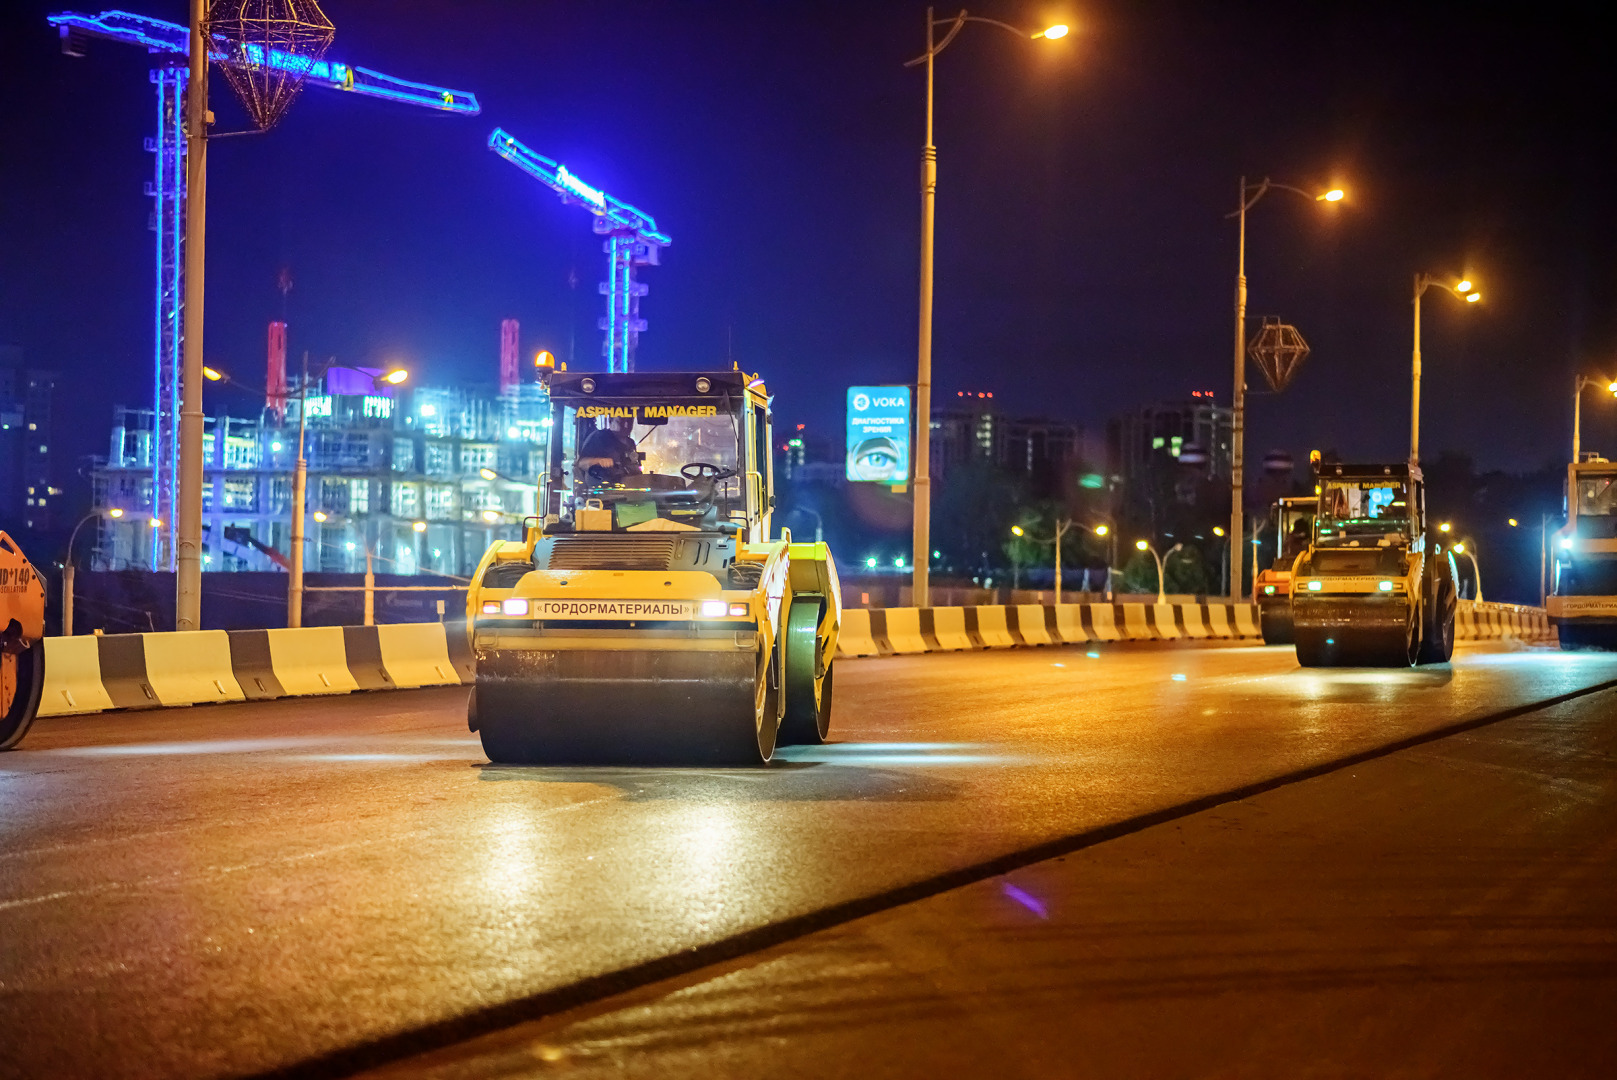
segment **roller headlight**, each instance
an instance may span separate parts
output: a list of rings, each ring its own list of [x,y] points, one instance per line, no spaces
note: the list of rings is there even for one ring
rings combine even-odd
[[[705,600],[701,602],[700,610],[702,617],[725,617],[729,605],[723,600]]]
[[[1384,580],[1380,582],[1378,587],[1381,592],[1391,592],[1394,588],[1394,583],[1389,580]]]
[[[526,616],[529,612],[529,601],[525,598],[512,597],[504,599],[501,603],[501,613],[507,616]]]
[[[1320,591],[1323,587],[1323,582],[1316,580],[1308,581],[1306,586],[1308,591],[1315,592]]]

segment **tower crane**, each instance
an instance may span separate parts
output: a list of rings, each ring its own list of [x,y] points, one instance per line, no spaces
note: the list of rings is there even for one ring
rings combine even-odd
[[[153,545],[152,570],[173,570],[177,507],[183,311],[184,209],[186,202],[185,136],[183,110],[188,79],[189,27],[123,11],[109,10],[96,14],[66,12],[50,15],[47,21],[58,29],[64,54],[83,57],[90,39],[103,40],[143,47],[157,59],[149,79],[156,89],[157,135],[146,140],[146,149],[156,155],[155,175],[145,191],[154,203],[153,226],[156,236],[156,272],[152,478],[152,517],[159,522],[160,541]],[[320,87],[462,115],[477,115],[481,109],[473,93],[413,82],[362,67],[326,60],[310,63],[303,58],[271,52],[270,64],[292,70],[306,66],[305,86]],[[223,52],[214,55],[215,62],[223,62]]]
[[[647,285],[634,279],[636,266],[659,265],[659,251],[671,243],[670,237],[658,230],[653,217],[586,183],[564,165],[535,152],[501,128],[495,128],[487,144],[497,154],[557,193],[565,203],[581,206],[594,216],[593,232],[606,237],[602,250],[608,255],[609,280],[600,284],[600,292],[608,298],[607,314],[598,320],[598,328],[604,331],[603,352],[607,359],[609,372],[633,372],[639,334],[648,327],[639,314],[640,299],[649,291]]]

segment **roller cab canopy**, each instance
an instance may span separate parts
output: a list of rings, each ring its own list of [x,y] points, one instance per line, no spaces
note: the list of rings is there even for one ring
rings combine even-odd
[[[552,373],[547,381],[552,404],[550,453],[542,498],[542,531],[547,534],[598,532],[718,532],[759,544],[768,538],[773,500],[770,445],[769,397],[761,379],[738,370],[711,372]]]

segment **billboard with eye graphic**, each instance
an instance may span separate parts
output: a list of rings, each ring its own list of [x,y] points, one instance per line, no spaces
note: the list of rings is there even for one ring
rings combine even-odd
[[[911,389],[907,386],[855,386],[848,389],[847,405],[846,476],[849,481],[901,485],[908,483],[910,470],[910,439]]]

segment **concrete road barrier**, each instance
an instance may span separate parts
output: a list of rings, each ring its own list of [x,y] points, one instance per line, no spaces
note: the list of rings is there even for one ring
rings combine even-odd
[[[93,637],[44,638],[45,658],[45,676],[38,715],[46,716],[101,712],[116,707],[102,682],[97,639]]]
[[[866,656],[1120,641],[1177,640],[1193,641],[1262,639],[1255,605],[1222,603],[1120,603],[875,609],[845,608],[839,656]],[[1553,632],[1542,608],[1460,601],[1456,622],[1456,640],[1553,640]]]
[[[377,634],[381,661],[394,686],[401,688],[453,684],[463,681],[451,657],[448,638],[455,636],[453,631],[446,635],[437,624],[389,624],[372,628]]]
[[[161,706],[171,706],[245,700],[245,695],[233,672],[228,634],[224,631],[195,631],[187,632],[142,634],[146,681]]]
[[[118,709],[137,709],[467,683],[473,682],[473,662],[461,626],[429,623],[375,626],[135,634],[44,639],[46,671],[39,716],[75,715]]]

